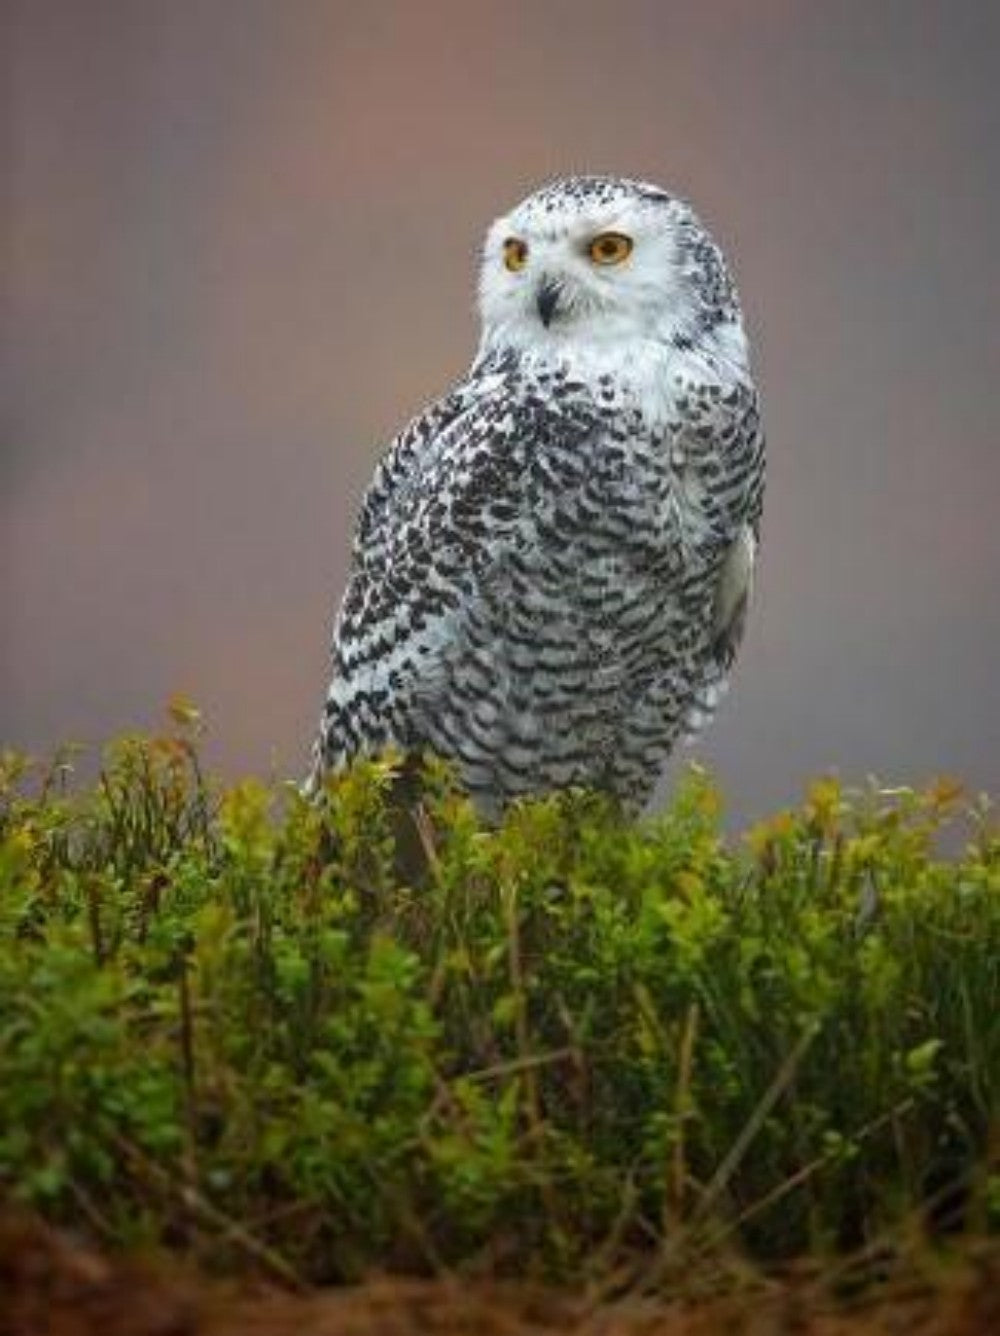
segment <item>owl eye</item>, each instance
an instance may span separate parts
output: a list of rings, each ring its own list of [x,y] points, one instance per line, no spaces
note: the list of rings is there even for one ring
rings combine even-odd
[[[528,247],[525,242],[517,238],[507,238],[503,243],[503,257],[506,268],[514,273],[523,269],[527,262],[528,254]]]
[[[633,241],[627,235],[615,232],[605,232],[593,238],[589,245],[588,251],[590,258],[595,264],[604,265],[613,265],[621,263],[631,254],[633,247]]]

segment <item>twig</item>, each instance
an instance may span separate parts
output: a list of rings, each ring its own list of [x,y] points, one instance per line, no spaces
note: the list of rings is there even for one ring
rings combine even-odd
[[[100,902],[95,878],[88,876],[86,880],[86,892],[88,912],[88,919],[91,936],[91,942],[95,964],[99,967],[105,963],[105,954],[100,913]]]
[[[436,880],[440,875],[440,860],[436,846],[434,829],[427,809],[422,802],[418,802],[412,809],[412,819],[424,855],[432,876]]]
[[[518,1072],[566,1061],[574,1060],[578,1056],[575,1049],[569,1046],[541,1054],[529,1054],[483,1068],[468,1074],[466,1079],[472,1082],[487,1081]]]
[[[678,1074],[674,1105],[677,1130],[664,1198],[664,1233],[668,1231],[670,1225],[681,1221],[683,1217],[685,1186],[687,1177],[686,1164],[685,1125],[689,1110],[692,1062],[700,1015],[697,1001],[690,1005],[685,1020],[679,1051]]]
[[[282,1256],[206,1200],[197,1190],[188,1184],[177,1184],[165,1170],[147,1157],[141,1149],[122,1135],[116,1134],[113,1139],[123,1155],[155,1181],[162,1190],[179,1200],[184,1207],[200,1217],[219,1232],[223,1238],[235,1245],[296,1291],[306,1293],[310,1288],[292,1265]]]
[[[695,1224],[707,1214],[726,1187],[776,1103],[792,1081],[803,1057],[819,1031],[819,1023],[813,1023],[800,1036],[734,1142],[706,1186],[705,1192],[692,1213],[691,1224]]]
[[[648,1266],[638,1282],[638,1288],[647,1291],[658,1283],[672,1261],[690,1241],[696,1227],[710,1211],[726,1187],[771,1111],[792,1080],[805,1053],[819,1031],[819,1023],[813,1023],[798,1039],[705,1188],[701,1197],[695,1205],[683,1230],[677,1232],[673,1239],[664,1238],[661,1231],[662,1246],[656,1259]]]
[[[523,1080],[531,1139],[543,1146],[545,1126],[542,1115],[536,1073],[538,1063],[531,1060],[537,1055],[531,1054],[527,1012],[527,996],[522,967],[516,883],[513,883],[508,896],[503,897],[508,929],[508,953],[510,976],[516,1002],[514,1018],[515,1034]],[[539,1182],[539,1189],[552,1229],[559,1229],[557,1203],[549,1181],[544,1175]]]
[[[815,1158],[758,1200],[747,1207],[734,1219],[728,1222],[715,1233],[707,1236],[702,1242],[702,1250],[706,1251],[720,1243],[734,1231],[767,1209],[810,1178],[832,1160],[833,1156],[828,1153]],[[888,1123],[913,1108],[915,1101],[908,1097],[890,1110],[852,1133],[850,1139],[860,1141],[877,1132]]]

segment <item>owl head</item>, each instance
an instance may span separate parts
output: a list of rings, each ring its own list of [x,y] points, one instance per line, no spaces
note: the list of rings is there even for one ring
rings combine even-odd
[[[743,347],[739,302],[719,249],[688,204],[655,185],[623,178],[584,176],[552,181],[491,224],[484,247],[479,284],[484,352],[502,348],[557,350],[560,346],[603,345],[620,346],[639,339],[690,348],[709,338]]]

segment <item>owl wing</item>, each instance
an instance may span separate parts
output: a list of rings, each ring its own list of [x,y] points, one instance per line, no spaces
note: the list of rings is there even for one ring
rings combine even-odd
[[[728,685],[728,677],[744,635],[759,542],[765,474],[764,459],[765,442],[761,426],[757,391],[747,375],[732,376],[726,367],[716,366],[702,385],[695,381],[680,399],[681,420],[676,441],[683,452],[690,452],[695,473],[700,475],[704,518],[719,555],[714,578],[710,649],[687,709],[684,724],[688,737],[698,732],[711,718]]]
[[[359,566],[377,555],[386,536],[386,524],[391,525],[393,501],[434,449],[436,443],[475,403],[475,384],[471,379],[458,384],[446,395],[428,406],[397,435],[378,464],[362,501],[353,541],[353,560]]]
[[[543,402],[525,393],[516,370],[477,371],[400,433],[377,470],[361,508],[348,584],[333,633],[333,669],[316,756],[317,770],[339,767],[358,752],[415,745],[414,721],[434,695],[449,647],[454,645],[479,606],[492,576],[523,538],[530,473],[525,464],[541,434],[552,431],[585,433],[590,423],[560,413],[558,421]]]

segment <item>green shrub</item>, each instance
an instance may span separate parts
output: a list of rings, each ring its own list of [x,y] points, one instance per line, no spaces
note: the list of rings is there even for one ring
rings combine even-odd
[[[425,775],[425,873],[409,886],[396,874],[389,758],[332,781],[322,814],[289,786],[213,786],[198,769],[193,712],[178,702],[170,735],[115,743],[93,785],[76,783],[66,757],[43,769],[8,755],[0,768],[0,1192],[115,1241],[161,1241],[225,1263],[241,1257],[314,1279],[353,1275],[370,1264],[419,1268],[472,1260],[511,1270],[579,1274],[646,1257],[665,1270],[734,1246],[767,1260],[869,1244],[920,1223],[1000,1230],[1000,845],[983,805],[969,812],[954,787],[848,793],[830,779],[814,784],[801,810],[779,814],[732,847],[719,833],[719,799],[702,772],[691,770],[663,816],[634,826],[593,796],[577,794],[516,806],[499,829],[486,829],[438,767]]]

